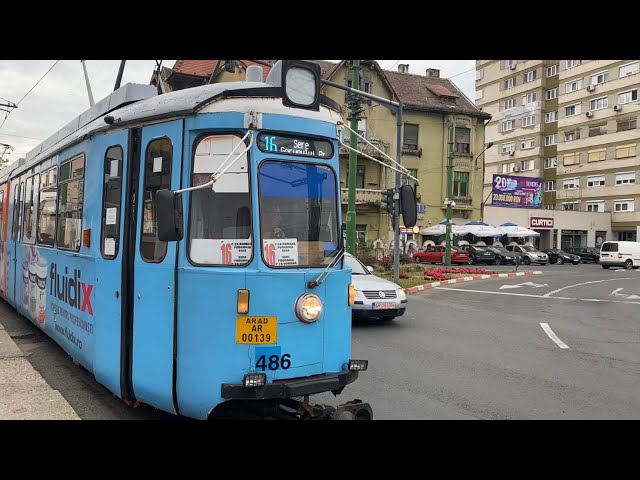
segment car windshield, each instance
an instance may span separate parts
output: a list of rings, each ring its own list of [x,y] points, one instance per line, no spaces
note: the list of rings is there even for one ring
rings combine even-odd
[[[370,274],[366,267],[357,259],[349,254],[345,254],[344,257],[345,267],[352,268],[352,274],[357,275],[366,275]]]
[[[505,255],[510,255],[511,253],[503,247],[490,247],[491,250],[495,253],[499,253]]]
[[[529,252],[534,252],[536,251],[535,248],[529,245],[522,245],[521,247],[524,251]]]

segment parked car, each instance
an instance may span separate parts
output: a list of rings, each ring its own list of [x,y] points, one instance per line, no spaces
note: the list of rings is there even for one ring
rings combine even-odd
[[[495,256],[495,262],[497,265],[508,264],[516,264],[517,259],[521,256],[518,253],[509,251],[503,247],[490,246],[486,247],[493,252]],[[521,259],[519,263],[522,263]]]
[[[522,263],[526,265],[530,265],[532,263],[537,263],[543,265],[547,264],[548,260],[548,255],[543,252],[536,250],[533,246],[529,245],[522,245],[511,243],[505,247],[508,251],[522,254]]]
[[[577,266],[581,261],[580,256],[572,253],[569,253],[559,249],[548,249],[543,251],[548,255],[549,263],[556,264],[572,263]]]
[[[461,247],[469,254],[468,264],[472,265],[477,263],[496,264],[496,257],[495,253],[485,246],[465,245]]]
[[[445,246],[429,246],[426,250],[415,252],[413,256],[414,263],[444,263],[445,251]],[[451,264],[464,264],[468,262],[469,256],[466,252],[456,247],[451,247]]]
[[[636,269],[640,267],[640,243],[631,241],[606,241],[602,244],[599,262],[604,269],[608,269],[612,266],[619,266],[627,269],[632,268]]]
[[[352,307],[352,319],[377,319],[389,321],[404,314],[407,303],[407,297],[403,288],[392,282],[373,274],[373,268],[365,265],[352,255],[345,252],[344,257],[345,266],[352,269],[352,282],[356,291],[355,301]]]
[[[566,252],[578,255],[583,263],[591,262],[598,263],[600,258],[600,250],[594,247],[573,247],[565,249]]]

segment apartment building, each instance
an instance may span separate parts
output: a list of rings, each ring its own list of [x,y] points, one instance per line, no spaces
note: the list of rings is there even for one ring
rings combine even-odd
[[[640,227],[640,212],[636,211],[640,189],[635,183],[639,162],[637,154],[638,133],[637,126],[638,106],[637,91],[640,80],[638,61],[628,60],[598,61],[576,60],[477,60],[476,105],[493,117],[486,129],[487,141],[496,144],[485,155],[484,195],[488,206],[494,174],[537,177],[545,180],[541,209],[486,208],[485,221],[512,221],[516,219],[541,233],[540,247],[595,246],[606,239],[637,240]]]

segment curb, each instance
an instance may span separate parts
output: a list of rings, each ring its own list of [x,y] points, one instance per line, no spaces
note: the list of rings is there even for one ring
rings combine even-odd
[[[421,291],[431,289],[443,285],[467,282],[475,280],[479,280],[493,278],[504,278],[521,276],[538,275],[542,274],[542,271],[528,271],[524,272],[517,272],[494,274],[477,275],[464,277],[436,282],[411,287],[405,290],[407,294],[415,294]]]

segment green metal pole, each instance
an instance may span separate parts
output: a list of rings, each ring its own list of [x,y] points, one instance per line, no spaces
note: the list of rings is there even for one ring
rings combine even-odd
[[[448,202],[447,205],[446,220],[447,218],[445,245],[445,266],[451,266],[451,226],[452,212],[451,199],[453,195],[453,164],[454,148],[455,128],[454,124],[449,124],[449,131],[448,153],[447,174],[447,198]]]
[[[354,150],[350,150],[349,157],[348,200],[348,207],[346,220],[347,238],[347,252],[356,255],[356,213],[355,209],[357,170],[357,154]],[[357,131],[358,125],[358,118],[359,102],[354,99],[351,110],[350,126],[352,130]],[[360,90],[359,80],[360,60],[353,60],[353,76],[352,89]],[[352,131],[350,138],[350,145],[352,149],[357,149],[357,135]]]

